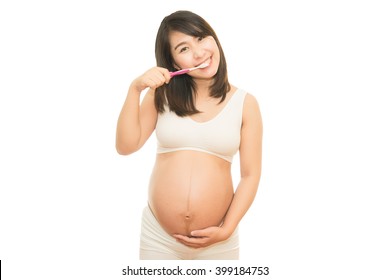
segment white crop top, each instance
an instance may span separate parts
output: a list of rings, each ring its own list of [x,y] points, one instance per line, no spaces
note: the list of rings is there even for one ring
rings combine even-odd
[[[190,116],[182,117],[178,116],[167,107],[164,113],[159,114],[156,126],[157,148],[157,153],[165,153],[183,150],[193,150],[208,153],[219,157],[231,163],[234,155],[238,150],[240,145],[243,105],[246,94],[244,90],[238,89],[227,102],[224,107],[215,117],[208,121],[204,122],[198,122],[193,120]]]

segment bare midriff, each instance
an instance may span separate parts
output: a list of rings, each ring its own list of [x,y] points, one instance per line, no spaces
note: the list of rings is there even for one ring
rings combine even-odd
[[[231,172],[231,163],[216,156],[207,153],[194,151],[177,151],[173,152],[157,154],[156,162],[151,177],[149,188],[149,205],[154,215],[162,227],[170,234],[180,234],[190,236],[191,231],[201,229],[212,226],[220,226],[233,198],[234,193]]]

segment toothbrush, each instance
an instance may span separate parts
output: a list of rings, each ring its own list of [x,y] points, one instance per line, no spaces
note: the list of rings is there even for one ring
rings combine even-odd
[[[191,71],[198,69],[204,68],[208,66],[210,64],[204,63],[196,67],[184,69],[173,72],[170,72],[170,76],[173,77],[179,75],[185,74]]]

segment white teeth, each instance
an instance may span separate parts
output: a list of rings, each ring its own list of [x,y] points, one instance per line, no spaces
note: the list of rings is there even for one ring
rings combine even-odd
[[[209,66],[210,62],[209,58],[208,60],[204,61],[204,62],[197,66],[195,67],[198,68],[204,68],[208,66]]]

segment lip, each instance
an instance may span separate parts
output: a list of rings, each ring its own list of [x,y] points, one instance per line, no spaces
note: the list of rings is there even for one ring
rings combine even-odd
[[[205,69],[209,67],[212,61],[210,56],[209,58],[205,60],[196,66],[196,67],[200,66],[198,65],[207,64],[207,66],[201,69]]]

